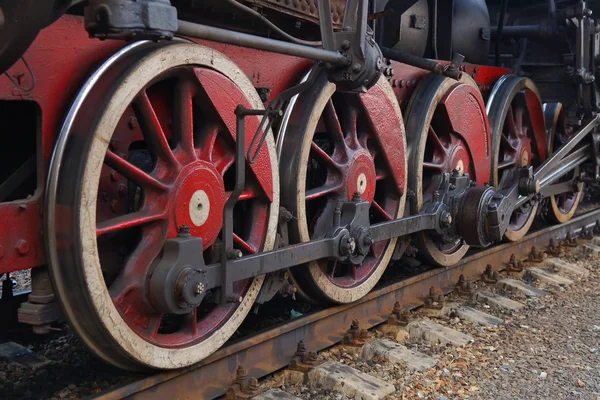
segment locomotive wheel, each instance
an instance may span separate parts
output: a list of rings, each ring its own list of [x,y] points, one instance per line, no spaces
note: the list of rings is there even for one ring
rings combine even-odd
[[[543,106],[546,124],[548,132],[547,136],[548,144],[548,157],[557,149],[563,145],[574,133],[572,128],[566,125],[564,110],[561,103],[550,103]],[[548,216],[553,223],[564,223],[568,221],[573,217],[582,198],[583,194],[583,190],[579,192],[570,192],[549,197]],[[579,174],[579,168],[577,167],[570,173],[565,176],[563,180],[570,181]]]
[[[150,276],[162,257],[164,241],[177,237],[182,226],[188,226],[192,236],[203,238],[203,257],[207,264],[214,262],[222,221],[224,204],[234,185],[235,157],[235,109],[238,104],[251,108],[262,108],[262,103],[252,84],[233,62],[217,51],[199,45],[179,42],[163,45],[144,43],[131,45],[108,60],[88,81],[70,110],[53,157],[46,201],[47,213],[46,228],[54,288],[71,326],[92,351],[108,362],[125,369],[159,368],[164,369],[180,368],[200,361],[218,349],[237,329],[249,311],[261,287],[264,276],[237,282],[235,288],[240,295],[239,303],[220,304],[214,291],[204,291],[199,283],[196,294],[204,296],[199,305],[182,314],[158,310],[153,295],[160,292],[150,284]],[[271,249],[274,241],[279,207],[279,177],[273,136],[271,131],[256,163],[248,167],[246,185],[234,212],[234,245],[245,254]],[[254,133],[260,121],[258,117],[246,118],[247,131]]]
[[[483,100],[475,82],[464,73],[461,82],[431,74],[423,80],[413,95],[407,109],[407,138],[409,153],[409,187],[415,194],[414,202],[411,202],[411,212],[416,215],[426,203],[433,200],[445,173],[452,173],[455,169],[461,174],[469,173],[470,179],[482,185],[490,180],[490,152],[489,127]],[[438,266],[450,266],[459,262],[469,248],[461,239],[445,239],[434,233],[420,232],[415,235],[419,256]]]
[[[394,219],[404,214],[406,170],[404,126],[397,101],[388,82],[383,78],[365,94],[339,94],[333,84],[329,83],[324,72],[317,76],[315,84],[299,95],[291,113],[283,141],[280,160],[282,205],[296,216],[289,224],[290,242],[297,243],[324,236],[333,224],[334,210],[339,201],[350,201],[357,191],[362,198],[370,203],[370,222],[376,223]],[[318,302],[350,303],[361,298],[375,286],[389,262],[395,247],[396,239],[372,244],[369,254],[360,266],[323,260],[291,268],[292,276],[308,298]]]
[[[496,189],[502,189],[513,182],[502,183],[502,177],[504,173],[520,166],[531,166],[536,167],[542,164],[546,158],[546,134],[544,116],[540,95],[534,83],[529,79],[507,74],[499,80],[494,87],[489,98],[487,108],[492,134],[492,183]],[[538,202],[529,202],[513,212],[505,236],[508,241],[518,241],[526,235],[535,218],[538,207]]]

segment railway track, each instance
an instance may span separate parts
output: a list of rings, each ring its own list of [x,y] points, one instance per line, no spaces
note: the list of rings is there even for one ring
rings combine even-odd
[[[113,388],[95,395],[93,399],[109,399],[132,398],[154,399],[175,398],[179,399],[194,398],[211,399],[225,394],[232,386],[242,368],[247,372],[246,379],[263,377],[288,366],[296,355],[298,344],[302,340],[308,351],[320,351],[342,341],[353,321],[358,321],[360,328],[369,329],[387,321],[395,307],[409,310],[422,306],[431,289],[447,294],[453,291],[461,277],[466,281],[478,281],[490,264],[495,272],[504,270],[512,256],[519,260],[526,260],[534,247],[544,249],[552,239],[563,240],[568,237],[575,238],[589,235],[600,221],[600,208],[583,214],[564,224],[550,227],[533,232],[518,242],[503,244],[468,256],[458,265],[446,268],[431,270],[398,282],[381,286],[362,299],[354,303],[330,308],[298,318],[227,345],[202,362],[190,368],[160,373],[142,378],[126,385]]]

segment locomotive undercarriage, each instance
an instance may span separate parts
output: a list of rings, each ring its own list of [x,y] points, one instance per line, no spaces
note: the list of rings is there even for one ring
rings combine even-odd
[[[17,252],[6,256],[0,272],[36,267],[42,277],[48,263],[54,292],[69,323],[91,350],[106,361],[125,369],[184,367],[209,356],[231,336],[254,304],[264,303],[278,294],[296,293],[317,303],[351,303],[372,290],[392,259],[399,259],[410,242],[418,248],[417,255],[436,267],[457,264],[471,247],[486,247],[504,240],[518,241],[526,234],[541,209],[559,224],[574,216],[585,184],[597,182],[599,172],[595,62],[598,52],[596,27],[584,2],[548,2],[552,33],[576,43],[574,54],[548,66],[527,51],[539,37],[546,41],[545,17],[539,25],[503,25],[477,27],[480,36],[467,51],[467,61],[481,58],[482,50],[511,68],[466,64],[461,54],[447,54],[450,48],[460,49],[460,31],[443,26],[437,1],[428,2],[425,15],[413,14],[412,25],[401,25],[400,45],[409,28],[428,31],[421,46],[380,46],[384,32],[376,13],[395,19],[389,5],[348,0],[344,16],[324,18],[305,32],[302,42],[321,40],[321,47],[286,42],[177,19],[169,1],[98,0],[85,3],[84,17],[64,16],[44,30],[6,75],[11,79],[0,83],[0,98],[36,101],[41,107],[43,128],[38,149],[38,186],[31,199],[0,204],[0,210],[19,224],[30,218],[25,234],[35,251],[35,258],[14,234],[1,238]],[[73,46],[96,60],[75,74],[65,66],[83,58],[72,54],[34,79],[55,38],[71,38]],[[20,318],[42,328],[54,320],[52,296],[32,296]],[[54,83],[71,75],[84,83],[59,94]],[[311,12],[329,16],[328,10],[338,10],[339,2],[318,1]],[[492,18],[517,13],[504,2],[490,5]],[[517,58],[508,59],[502,35],[519,41]],[[437,30],[458,35],[441,49]],[[81,35],[81,21],[92,36],[113,40],[94,42]],[[402,11],[420,9],[422,0],[403,3]],[[573,61],[572,74],[549,73]],[[460,22],[467,7],[458,0],[454,11]],[[118,39],[152,38],[125,45]],[[42,238],[31,227],[44,223]],[[422,57],[445,53],[437,62]],[[485,4],[474,1],[478,14]],[[60,134],[53,133],[62,119]]]

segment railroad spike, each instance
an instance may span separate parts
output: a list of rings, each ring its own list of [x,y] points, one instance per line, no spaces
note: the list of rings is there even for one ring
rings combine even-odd
[[[498,272],[494,270],[491,264],[487,264],[485,272],[482,275],[482,280],[486,283],[490,284],[494,284],[498,282],[499,278]]]

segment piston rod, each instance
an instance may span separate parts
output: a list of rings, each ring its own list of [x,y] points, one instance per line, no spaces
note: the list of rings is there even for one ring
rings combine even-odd
[[[436,74],[446,76],[458,80],[460,80],[462,74],[461,72],[441,63],[435,61],[420,57],[411,54],[383,47],[381,49],[384,56],[392,60],[436,73]]]
[[[272,52],[326,62],[336,67],[346,67],[349,63],[349,59],[337,51],[333,51],[276,40],[243,33],[179,20],[178,25],[177,33],[181,35],[201,39]]]

